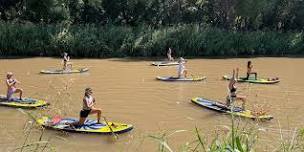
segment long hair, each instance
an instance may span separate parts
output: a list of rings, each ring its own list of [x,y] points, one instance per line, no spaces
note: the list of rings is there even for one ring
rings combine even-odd
[[[247,66],[247,68],[250,68],[251,62],[252,61],[248,61]]]

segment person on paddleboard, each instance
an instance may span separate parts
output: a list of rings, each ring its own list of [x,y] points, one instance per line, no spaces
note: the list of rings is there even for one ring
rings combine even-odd
[[[10,100],[12,99],[12,95],[15,93],[19,93],[19,99],[22,100],[22,97],[23,89],[19,88],[16,87],[16,84],[21,82],[19,82],[19,81],[13,78],[13,74],[12,72],[8,72],[7,74],[7,78],[6,83],[8,88],[7,89],[7,99]]]
[[[250,61],[248,61],[247,66],[247,73],[246,80],[248,80],[251,74],[254,74],[255,76],[255,80],[257,80],[257,72],[255,72],[252,70],[253,68],[252,62]]]
[[[70,70],[72,68],[72,64],[68,61],[70,61],[70,56],[69,58],[68,53],[64,52],[63,57],[63,70],[67,70],[67,67],[70,66]]]
[[[241,95],[237,94],[237,90],[236,81],[237,83],[239,69],[237,68],[235,73],[235,69],[233,69],[233,74],[231,80],[230,78],[229,86],[228,84],[229,93],[226,99],[226,104],[228,107],[232,107],[231,106],[235,100],[239,100],[242,101],[242,108],[245,110],[246,97]]]
[[[178,61],[179,65],[178,66],[177,73],[178,71],[178,79],[182,78],[186,78],[187,76],[187,70],[185,66],[186,61],[185,60],[184,58],[180,57]]]
[[[81,111],[80,112],[80,117],[78,122],[69,125],[74,126],[79,126],[83,125],[85,121],[88,116],[89,115],[93,114],[97,114],[97,123],[100,123],[101,115],[101,109],[96,108],[94,107],[95,103],[95,98],[92,96],[93,92],[91,88],[87,88],[86,87],[85,92],[83,99],[83,107]]]
[[[171,54],[172,54],[172,52],[171,48],[168,48],[167,55],[168,61],[174,61],[174,59]]]

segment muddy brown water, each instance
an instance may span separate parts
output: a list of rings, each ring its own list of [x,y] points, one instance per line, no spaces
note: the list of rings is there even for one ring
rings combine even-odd
[[[240,73],[244,75],[247,59],[190,59],[186,65],[190,73],[194,75],[204,75],[208,77],[206,81],[191,83],[180,83],[155,81],[155,76],[175,75],[177,67],[160,67],[150,66],[151,61],[127,59],[73,59],[74,66],[84,66],[90,69],[89,73],[65,75],[40,75],[39,71],[47,68],[60,66],[60,59],[48,58],[28,58],[26,59],[0,59],[0,94],[5,94],[6,90],[5,83],[5,77],[7,70],[15,73],[15,78],[22,82],[19,86],[24,89],[24,96],[48,100],[52,105],[46,110],[30,110],[31,112],[40,113],[59,114],[67,116],[77,117],[81,106],[84,88],[92,86],[98,107],[102,108],[104,115],[111,121],[130,123],[134,125],[134,129],[128,133],[120,134],[118,140],[114,142],[110,136],[104,135],[71,133],[67,135],[61,135],[59,131],[45,130],[43,140],[50,140],[50,144],[58,151],[134,151],[158,151],[158,143],[147,136],[156,134],[165,131],[169,133],[178,130],[189,130],[189,132],[176,133],[169,138],[169,143],[174,151],[180,150],[182,144],[194,139],[192,131],[196,126],[201,129],[205,136],[211,138],[211,134],[217,127],[230,124],[230,117],[191,104],[190,99],[199,96],[222,101],[227,93],[227,82],[221,79],[222,75],[231,73],[232,67],[241,67]],[[278,129],[289,130],[303,127],[304,119],[303,115],[304,83],[303,78],[304,72],[303,68],[304,62],[303,58],[253,58],[254,69],[263,77],[279,76],[282,81],[277,85],[263,85],[242,83],[238,85],[241,93],[247,96],[249,110],[256,104],[269,108],[269,113],[275,117],[269,122],[260,123],[245,119],[241,119],[241,123],[271,129],[261,133],[259,142],[264,146],[260,150],[270,150],[276,148],[279,135]],[[0,151],[12,151],[23,144],[25,140],[24,127],[28,119],[26,115],[13,108],[0,107]],[[37,141],[39,137],[39,129],[34,129],[27,142]]]

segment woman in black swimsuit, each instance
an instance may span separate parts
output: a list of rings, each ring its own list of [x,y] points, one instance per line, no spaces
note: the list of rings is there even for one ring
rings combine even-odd
[[[237,89],[236,82],[237,82],[239,69],[237,67],[236,72],[236,74],[234,69],[233,68],[233,73],[232,78],[231,78],[228,86],[229,90],[229,95],[228,95],[226,100],[226,104],[228,107],[231,106],[232,103],[236,100],[241,100],[242,102],[242,108],[245,110],[246,97],[244,96],[239,95],[236,93]]]
[[[253,68],[252,62],[250,61],[248,61],[247,66],[247,75],[246,80],[248,80],[251,74],[255,75],[255,80],[257,80],[257,72],[255,72],[252,70]]]

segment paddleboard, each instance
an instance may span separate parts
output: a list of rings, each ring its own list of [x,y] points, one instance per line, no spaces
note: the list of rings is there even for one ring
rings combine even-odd
[[[150,65],[157,66],[175,66],[179,64],[178,62],[172,61],[158,61],[156,62],[152,62],[152,64]]]
[[[241,82],[255,83],[260,84],[273,84],[278,83],[281,81],[277,78],[267,78],[269,79],[262,78],[258,78],[257,80],[253,78],[246,79],[245,77],[241,77],[236,81]],[[231,78],[232,77],[228,75],[224,75],[223,78],[225,80],[230,80]]]
[[[61,69],[51,69],[41,70],[40,73],[45,74],[66,74],[81,73],[86,72],[90,69],[86,68],[76,68],[69,70],[70,69],[65,70]]]
[[[30,98],[24,98],[21,100],[18,98],[14,98],[16,97],[10,98],[12,99],[8,101],[6,97],[7,96],[1,95],[0,96],[0,105],[2,106],[6,106],[18,108],[34,108],[41,107],[49,105],[49,103],[43,100],[34,99]]]
[[[70,126],[69,124],[79,121],[75,118],[69,118],[51,117],[47,117],[45,116],[35,120],[40,125],[50,129],[60,130],[69,132],[90,133],[107,134],[111,134],[112,132],[117,133],[122,133],[127,132],[133,129],[133,125],[115,122],[110,122],[106,123],[106,122],[97,123],[97,121],[89,118],[85,121],[84,125],[80,126]]]
[[[266,115],[254,115],[252,111],[248,110],[244,110],[240,107],[234,107],[233,111],[230,107],[228,107],[224,104],[219,102],[207,99],[199,97],[197,97],[190,100],[194,103],[202,107],[203,107],[216,111],[230,114],[232,113],[233,115],[243,117],[252,119],[265,120],[269,120],[273,119],[273,116],[265,114]]]
[[[184,78],[180,78],[169,76],[157,76],[156,78],[157,80],[166,81],[172,81],[170,82],[175,81],[190,81],[188,82],[195,81],[201,81],[206,79],[206,76],[196,76]]]

